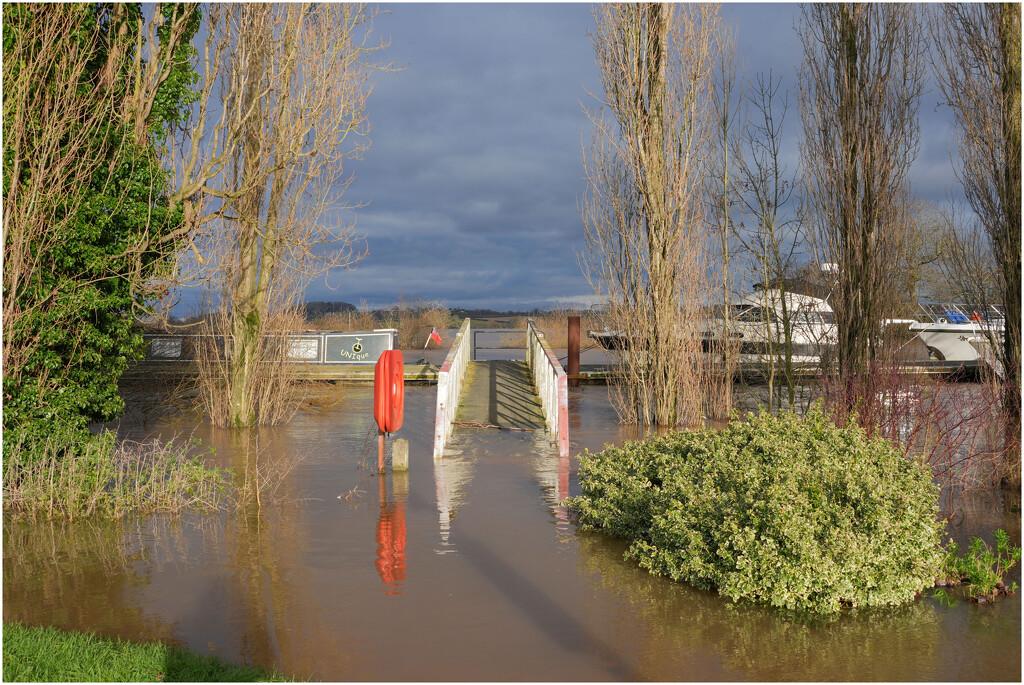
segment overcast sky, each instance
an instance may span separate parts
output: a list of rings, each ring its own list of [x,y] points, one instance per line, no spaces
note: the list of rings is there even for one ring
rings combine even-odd
[[[385,55],[404,70],[379,75],[369,102],[372,145],[363,159],[349,165],[356,177],[346,193],[348,202],[369,204],[357,212],[356,231],[366,236],[369,254],[354,270],[331,273],[328,287],[322,279],[307,289],[307,300],[337,300],[383,306],[399,299],[441,300],[449,306],[531,309],[590,301],[591,292],[577,265],[576,254],[583,248],[583,228],[577,204],[583,192],[580,145],[586,119],[581,106],[595,102],[587,93],[601,88],[588,33],[594,23],[590,4],[403,4],[383,6],[389,13],[376,19],[377,32],[392,42]],[[794,30],[799,8],[789,4],[728,4],[722,13],[734,30],[741,68],[751,77],[770,68],[791,94],[788,123],[791,158],[795,164],[799,131],[795,92],[801,46]],[[921,149],[911,177],[917,193],[936,202],[956,189],[949,156],[952,141],[947,111],[936,112],[934,87],[921,104]]]

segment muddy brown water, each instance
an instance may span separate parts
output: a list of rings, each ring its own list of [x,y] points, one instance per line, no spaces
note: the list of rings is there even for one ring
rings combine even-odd
[[[5,519],[3,541],[3,619],[92,631],[138,640],[162,639],[234,661],[273,667],[300,679],[401,681],[504,680],[886,680],[1021,680],[1021,604],[1018,596],[987,606],[925,598],[902,608],[860,611],[817,626],[793,622],[766,608],[734,605],[719,596],[650,575],[623,557],[624,543],[580,530],[559,502],[566,493],[577,494],[576,457],[561,460],[544,432],[457,429],[441,461],[431,459],[434,387],[409,387],[402,437],[410,441],[410,472],[376,476],[370,387],[346,389],[347,407],[299,415],[289,424],[259,431],[260,468],[287,467],[299,458],[272,500],[212,517],[155,517],[118,524],[30,524]],[[603,386],[587,386],[570,391],[573,453],[630,437],[618,428]],[[247,457],[236,436],[201,425],[164,420],[128,430],[132,437],[194,437],[217,450],[211,461],[243,470]],[[977,503],[955,533],[987,535],[1002,526],[1019,541],[1021,519],[999,497]]]

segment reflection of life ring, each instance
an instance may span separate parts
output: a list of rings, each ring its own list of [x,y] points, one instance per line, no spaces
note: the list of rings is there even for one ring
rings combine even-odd
[[[377,525],[376,536],[377,545],[375,566],[385,587],[384,594],[400,594],[402,585],[406,577],[406,528],[404,506],[402,502],[387,503],[384,478],[380,478],[380,512]]]

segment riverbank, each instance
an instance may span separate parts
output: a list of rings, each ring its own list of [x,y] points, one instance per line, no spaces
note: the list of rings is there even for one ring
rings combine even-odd
[[[160,642],[137,643],[85,633],[63,631],[50,627],[30,627],[14,622],[5,622],[3,626],[3,678],[5,682],[260,682],[268,681],[281,682],[288,680],[276,671],[225,663],[216,657],[201,656]]]

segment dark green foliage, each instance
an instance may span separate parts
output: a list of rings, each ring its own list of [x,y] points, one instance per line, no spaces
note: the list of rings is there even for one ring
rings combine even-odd
[[[216,657],[202,656],[160,643],[133,643],[118,639],[63,631],[50,627],[29,627],[16,623],[5,623],[3,627],[3,673],[5,682],[235,682],[287,681],[279,672],[225,663]]]
[[[117,73],[108,88],[101,87],[102,73],[115,46],[132,55],[134,35],[143,18],[142,5],[125,5],[114,26],[112,5],[95,4],[59,9],[72,17],[66,48],[90,51],[88,67],[80,79],[77,105],[95,117],[77,125],[54,126],[51,106],[70,106],[66,101],[48,102],[66,74],[58,65],[32,85],[29,111],[14,122],[12,111],[4,107],[5,132],[21,124],[26,130],[17,154],[4,136],[4,198],[14,185],[17,197],[31,196],[36,189],[57,179],[36,176],[31,161],[48,142],[84,136],[74,149],[90,159],[80,167],[91,170],[84,179],[78,178],[69,192],[15,218],[6,235],[5,258],[14,240],[26,238],[33,251],[25,274],[14,284],[4,278],[5,315],[9,310],[6,300],[15,297],[17,314],[4,321],[5,352],[21,353],[17,369],[4,364],[3,417],[5,455],[12,440],[42,440],[57,427],[84,433],[89,423],[113,419],[123,410],[116,383],[129,362],[141,357],[142,337],[133,325],[133,310],[146,302],[143,285],[167,268],[169,251],[160,241],[183,224],[181,206],[168,201],[168,178],[157,157],[171,127],[182,125],[195,95],[191,89],[197,78],[188,61],[192,48],[185,42],[175,54],[170,75],[159,91],[142,140],[137,140],[124,105],[134,86],[130,59],[115,61]],[[8,84],[19,79],[47,13],[59,6],[6,3],[3,8],[4,78]],[[191,19],[188,38],[199,28],[198,12]],[[28,36],[28,49],[17,41]],[[162,5],[166,15],[174,6]]]
[[[570,501],[585,525],[634,541],[627,554],[652,572],[718,591],[732,599],[758,602],[793,610],[830,614],[846,607],[900,604],[913,599],[916,592],[933,585],[941,559],[936,490],[926,469],[902,458],[888,441],[868,438],[860,427],[838,428],[817,405],[805,416],[760,414],[743,421],[733,420],[726,429],[689,431],[581,456],[581,496]]]

